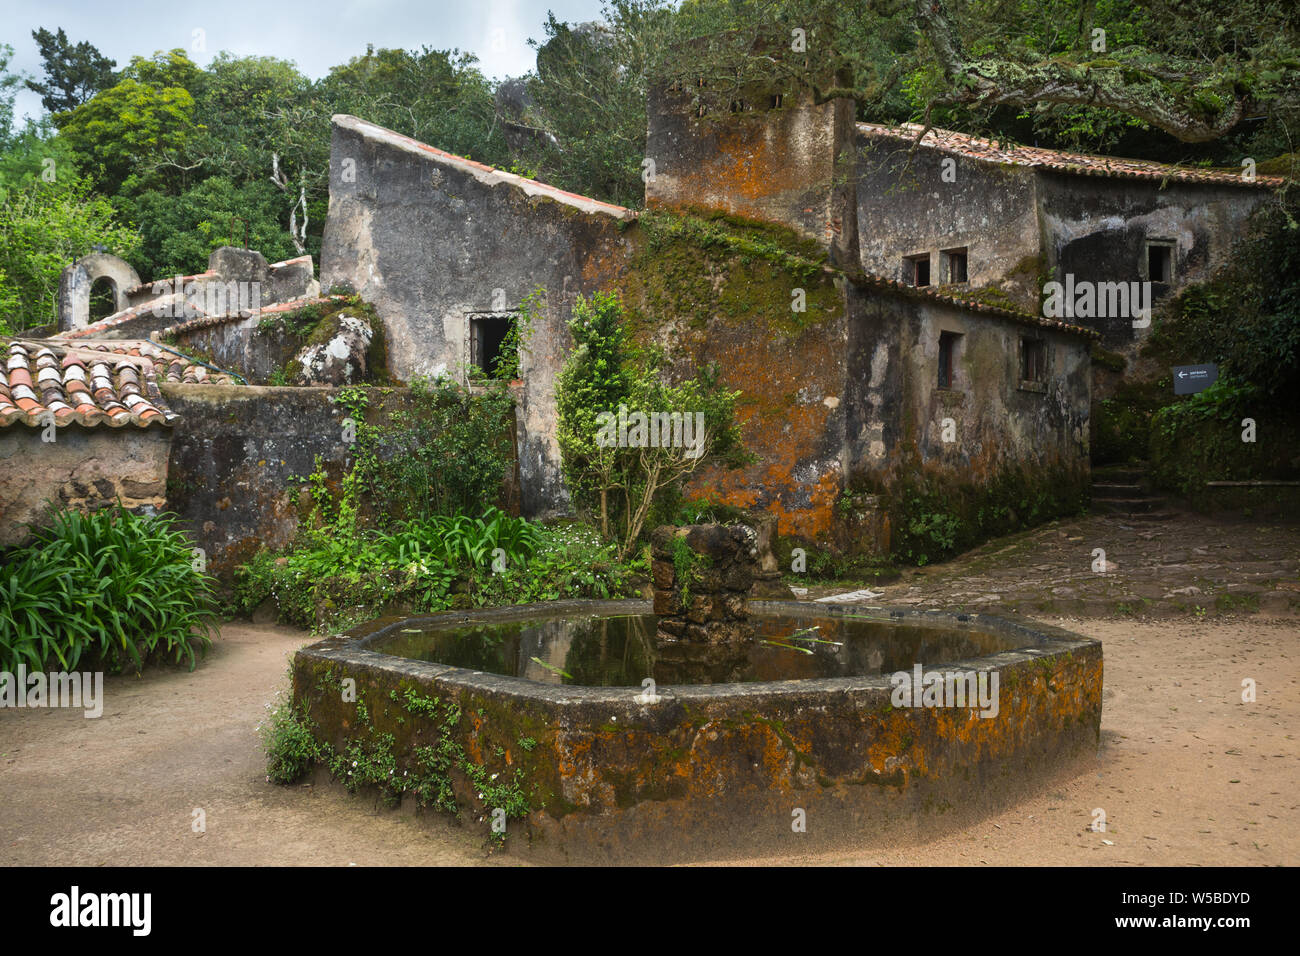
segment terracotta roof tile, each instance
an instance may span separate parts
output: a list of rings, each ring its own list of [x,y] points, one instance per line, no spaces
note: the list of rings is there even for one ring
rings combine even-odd
[[[1161,163],[1006,144],[997,144],[990,140],[959,132],[931,127],[920,145],[984,162],[1050,169],[1070,174],[1214,184],[1272,188],[1285,184],[1285,177],[1258,175],[1253,182],[1244,181],[1240,172],[1220,169],[1202,169]],[[887,125],[859,123],[857,129],[869,136],[914,141],[924,128],[917,124]]]
[[[910,297],[925,299],[959,307],[975,312],[1001,316],[1025,324],[1048,328],[1096,339],[1101,335],[1095,330],[1039,315],[1014,307],[983,301],[974,296],[964,296],[957,292],[943,291],[940,287],[928,286],[913,286],[898,280],[871,273],[856,271],[848,274],[852,282],[860,286],[890,290]]]
[[[123,341],[93,342],[47,340],[0,342],[5,367],[0,373],[0,428],[16,424],[44,427],[47,413],[53,414],[56,425],[62,426],[76,422],[86,426],[171,425],[179,417],[166,406],[157,382],[235,384],[231,377],[213,373],[201,365],[171,353],[152,343]]]
[[[258,310],[199,317],[183,321],[159,330],[156,337],[162,338],[245,320],[252,317],[272,315],[294,311],[309,305],[326,303],[344,300],[348,297],[341,295],[310,296],[275,304],[263,306]]]

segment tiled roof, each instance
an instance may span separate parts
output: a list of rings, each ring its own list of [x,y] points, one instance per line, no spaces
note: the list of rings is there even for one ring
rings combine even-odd
[[[169,277],[161,280],[146,281],[126,291],[126,295],[130,296],[147,292],[151,292],[159,285],[175,289],[183,289],[185,284],[196,280],[213,278],[217,277],[217,273],[211,270],[207,270],[193,275]]]
[[[0,428],[19,423],[42,428],[46,413],[52,413],[57,426],[75,422],[86,426],[171,425],[179,417],[166,406],[158,386],[159,381],[192,383],[233,384],[233,380],[148,342],[126,340],[78,343],[55,340],[15,341],[0,346],[5,366],[0,372]]]
[[[204,329],[250,318],[270,316],[295,311],[309,305],[322,304],[345,299],[344,295],[309,296],[285,302],[264,306],[257,310],[198,317],[178,323],[160,330],[156,337],[161,338]]]
[[[1244,180],[1239,171],[1184,167],[1149,161],[1127,159],[997,143],[987,139],[949,130],[930,128],[921,142],[923,146],[984,162],[1042,168],[1079,175],[1129,178],[1272,188],[1283,185],[1285,177],[1258,175],[1252,183]],[[887,125],[860,123],[856,127],[866,135],[914,141],[924,128],[917,124]]]
[[[102,336],[120,326],[149,314],[154,311],[172,307],[183,308],[185,304],[185,296],[181,293],[173,293],[123,310],[91,324],[63,333],[64,337],[70,339],[92,339]]]
[[[854,284],[867,287],[885,289],[912,297],[925,299],[963,308],[975,312],[1001,316],[1025,324],[1047,328],[1091,338],[1100,338],[1099,332],[1088,328],[1074,325],[1006,305],[991,303],[980,299],[974,295],[964,297],[960,291],[944,291],[943,287],[925,286],[915,286],[876,274],[858,271],[849,275]]]

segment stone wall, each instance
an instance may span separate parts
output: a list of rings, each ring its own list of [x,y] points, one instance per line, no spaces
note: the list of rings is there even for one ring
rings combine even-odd
[[[1072,273],[1077,281],[1108,282],[1137,282],[1147,280],[1146,241],[1167,240],[1174,242],[1172,283],[1152,286],[1156,297],[1168,295],[1189,284],[1203,281],[1230,256],[1233,245],[1245,237],[1251,213],[1272,196],[1266,189],[1239,186],[1080,177],[1041,170],[1039,174],[1039,191],[1048,270],[1059,282]],[[1135,330],[1130,316],[1074,319],[1102,333],[1104,343],[1113,348],[1130,346],[1146,337],[1154,325]]]
[[[788,226],[828,248],[832,261],[843,264],[857,262],[858,218],[850,172],[853,165],[853,103],[842,99],[814,106],[810,94],[787,94],[776,107],[770,97],[757,94],[748,98],[744,111],[720,118],[694,116],[686,94],[652,83],[648,101],[647,159],[654,161],[653,176],[646,178],[646,207],[710,210]]]
[[[160,509],[164,507],[169,445],[173,429],[160,426],[86,427],[76,424],[55,429],[53,442],[41,441],[47,429],[16,425],[0,429],[0,548],[18,544],[27,537],[26,523],[42,523],[50,506],[90,509],[111,504],[120,499],[125,507]]]
[[[648,216],[629,235],[634,250],[630,267],[617,283],[637,339],[663,348],[671,374],[686,376],[717,362],[724,385],[742,393],[737,405],[744,441],[757,460],[735,471],[708,465],[691,478],[689,496],[776,514],[782,538],[866,553],[888,553],[891,547],[890,494],[923,477],[953,487],[975,488],[1013,467],[1049,481],[1064,473],[1083,488],[1088,484],[1089,338],[1046,326],[1030,316],[949,303],[928,294],[869,279],[854,280],[817,268],[800,275],[798,263],[761,258],[743,249],[668,234],[656,217]],[[1019,354],[1025,337],[1046,343],[1047,377],[1041,385],[1022,387]],[[954,358],[954,388],[938,388],[938,339],[945,330],[962,336]],[[791,291],[805,292],[806,312],[791,312]],[[955,439],[943,442],[943,419],[953,418]]]
[[[262,547],[283,547],[292,542],[300,515],[290,493],[301,486],[296,479],[313,473],[317,456],[337,473],[346,459],[349,446],[343,442],[342,420],[347,413],[332,402],[336,390],[324,388],[275,388],[228,386],[162,386],[169,405],[183,417],[171,447],[167,506],[182,518],[197,546],[204,548],[210,571],[224,577]]]
[[[227,580],[235,566],[249,559],[259,548],[281,549],[293,541],[308,504],[306,494],[296,505],[294,492],[304,486],[299,481],[316,471],[317,458],[333,484],[351,466],[353,446],[344,441],[343,420],[348,414],[336,401],[339,389],[321,387],[162,386],[170,407],[182,416],[171,445],[167,487],[167,507],[178,514],[206,554],[210,571]],[[409,390],[401,388],[371,389],[366,422],[377,425],[393,412],[408,408]],[[503,495],[507,506],[517,501],[517,474],[503,475]]]
[[[663,525],[652,534],[653,611],[658,617],[657,636],[660,641],[688,641],[698,643],[733,643],[751,638],[753,630],[748,621],[748,595],[758,572],[758,537],[754,529],[741,524],[725,525],[715,524],[677,527]]]
[[[322,287],[347,286],[376,307],[387,341],[389,371],[398,379],[447,375],[466,382],[474,315],[516,313],[524,299],[540,287],[548,292],[545,307],[534,323],[521,364],[520,449],[524,512],[532,517],[566,510],[567,498],[560,476],[553,383],[571,344],[567,324],[574,295],[591,293],[604,286],[624,263],[622,227],[635,217],[629,210],[577,196],[452,155],[349,116],[335,116],[333,126],[329,216],[322,252]]]

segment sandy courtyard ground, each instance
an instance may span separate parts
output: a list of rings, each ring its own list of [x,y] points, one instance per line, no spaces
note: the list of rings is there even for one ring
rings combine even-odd
[[[310,637],[298,631],[229,623],[198,671],[159,669],[140,677],[108,678],[104,717],[87,721],[78,710],[0,710],[0,864],[398,864],[518,864],[517,857],[488,853],[476,833],[441,818],[381,811],[335,787],[279,787],[266,782],[256,728],[287,679],[288,659]],[[1101,752],[1026,801],[928,842],[759,862],[854,864],[1293,864],[1300,860],[1300,774],[1295,734],[1300,726],[1300,630],[1296,621],[1242,617],[1179,621],[1049,620],[1105,641],[1105,695]],[[1241,703],[1241,681],[1257,681],[1257,702]],[[1107,812],[1107,833],[1091,832],[1092,810]],[[206,833],[191,831],[195,808],[206,813]]]

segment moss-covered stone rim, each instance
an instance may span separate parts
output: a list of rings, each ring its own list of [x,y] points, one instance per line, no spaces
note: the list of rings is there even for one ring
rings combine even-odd
[[[650,601],[634,600],[571,600],[468,611],[452,611],[422,616],[381,618],[298,650],[294,668],[312,662],[344,664],[373,669],[447,690],[509,696],[548,707],[564,709],[596,704],[627,707],[642,688],[544,684],[536,681],[393,656],[369,649],[401,627],[451,627],[473,622],[508,622],[535,618],[652,613]],[[756,615],[786,615],[807,620],[831,617],[863,617],[889,624],[907,623],[919,627],[952,627],[1010,637],[1022,643],[1014,649],[974,658],[949,661],[926,670],[991,672],[1101,648],[1101,641],[1049,625],[988,615],[940,610],[789,601],[750,601],[750,612]],[[893,688],[888,675],[700,685],[667,685],[657,688],[656,694],[684,703],[726,700],[743,701],[748,706],[795,697],[807,701],[812,695],[841,700],[849,692],[888,696]]]

